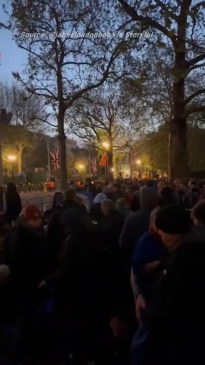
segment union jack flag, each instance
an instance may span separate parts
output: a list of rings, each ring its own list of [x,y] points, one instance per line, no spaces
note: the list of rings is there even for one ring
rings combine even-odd
[[[53,152],[50,152],[51,158],[52,156],[52,161],[51,161],[53,168],[53,169],[56,173],[60,168],[59,161],[59,152],[56,148]]]
[[[91,170],[93,174],[97,172],[97,165],[96,158],[95,160],[91,161],[93,160],[88,160],[90,161],[91,169]]]

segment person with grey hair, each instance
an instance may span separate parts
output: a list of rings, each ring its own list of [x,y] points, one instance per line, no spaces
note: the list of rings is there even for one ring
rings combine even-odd
[[[117,211],[124,220],[128,215],[132,213],[132,211],[130,209],[129,205],[125,199],[126,198],[118,198],[116,201],[116,209]]]
[[[158,205],[158,194],[155,189],[146,187],[142,187],[139,192],[140,210],[132,214],[128,215],[124,223],[120,238],[119,245],[120,243],[121,250],[125,257],[130,260],[133,254],[134,248],[136,243],[143,234],[148,230],[150,218],[151,211]]]

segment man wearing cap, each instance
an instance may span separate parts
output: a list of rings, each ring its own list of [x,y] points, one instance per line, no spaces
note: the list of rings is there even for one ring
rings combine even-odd
[[[141,365],[172,365],[178,363],[187,363],[193,359],[194,363],[198,363],[196,359],[204,358],[201,364],[205,362],[204,352],[202,344],[203,336],[201,336],[199,331],[204,329],[205,323],[205,287],[204,283],[205,277],[205,240],[197,241],[193,238],[190,218],[187,212],[182,208],[178,206],[168,206],[161,209],[158,213],[155,222],[164,244],[169,249],[169,255],[167,261],[162,263],[161,272],[154,288],[152,297],[149,303],[145,303],[139,295],[138,302],[141,302],[141,321],[144,327],[147,331],[144,340],[144,347],[140,346],[140,361],[136,364]]]

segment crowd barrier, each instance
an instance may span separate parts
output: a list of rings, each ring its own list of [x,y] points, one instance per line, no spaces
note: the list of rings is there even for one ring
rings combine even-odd
[[[42,211],[40,212],[44,212],[49,209],[52,208],[53,196],[54,195],[48,195],[46,196],[40,197],[36,197],[28,199],[26,199],[22,198],[22,206],[25,207],[29,205],[35,205]]]

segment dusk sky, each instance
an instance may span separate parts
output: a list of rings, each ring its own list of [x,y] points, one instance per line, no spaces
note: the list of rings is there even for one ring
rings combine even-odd
[[[14,80],[11,74],[14,71],[21,71],[23,67],[26,63],[26,52],[17,47],[15,42],[12,38],[12,34],[8,31],[3,29],[0,29],[0,52],[1,56],[0,65],[0,82],[6,83],[10,83]],[[2,8],[2,4],[5,3],[5,0],[0,0],[0,22],[2,23],[6,23],[7,19],[7,17],[3,12]]]

